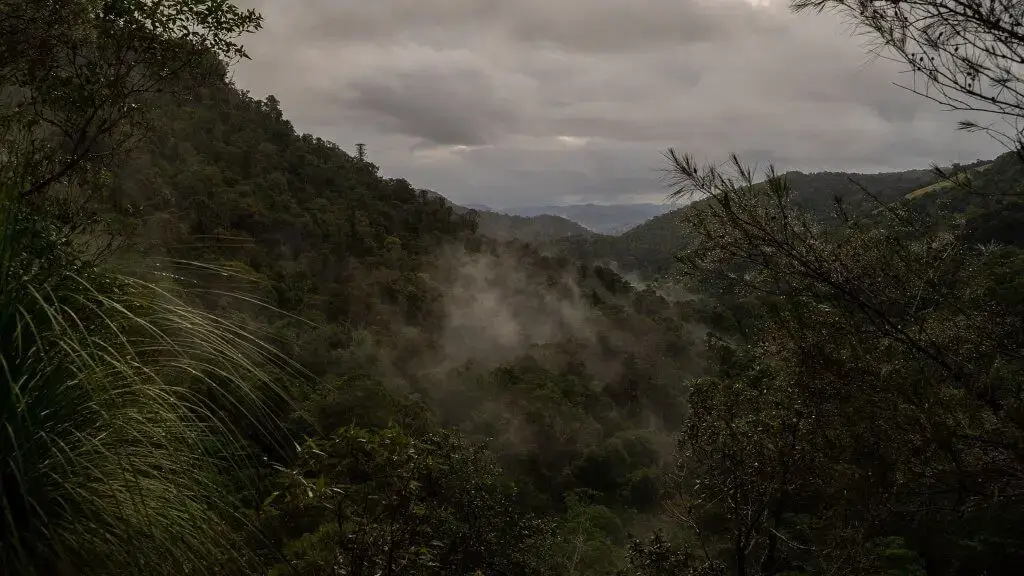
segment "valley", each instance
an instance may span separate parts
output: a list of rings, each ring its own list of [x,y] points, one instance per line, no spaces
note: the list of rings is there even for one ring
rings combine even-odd
[[[541,83],[482,71],[481,60],[460,48],[448,78],[390,68],[356,47],[334,73],[370,71],[318,108],[292,89],[292,101],[254,94],[236,81],[238,62],[248,56],[237,40],[260,29],[264,20],[248,3],[69,0],[53,11],[53,3],[0,1],[0,576],[1012,576],[1024,565],[1024,163],[1018,149],[969,164],[891,172],[779,172],[700,162],[669,147],[662,170],[669,175],[664,204],[597,203],[622,182],[630,155],[663,137],[650,105],[618,119],[594,99],[604,122],[583,122],[566,98],[530,99]],[[478,202],[462,206],[435,185],[456,172],[467,189],[496,173],[489,154],[520,155],[531,170],[512,169],[514,183],[572,178],[573,189],[595,190],[593,204],[548,205],[527,194],[505,200],[521,208],[492,209]],[[558,15],[537,8],[525,22],[560,41],[539,44],[549,51],[530,70],[551,81],[594,25],[540,29]],[[640,131],[631,144],[610,152],[608,138],[536,134],[545,123],[523,121],[516,97],[557,111],[558,129]],[[394,10],[380,21],[349,6],[353,19],[315,21],[316,29],[359,36],[405,17]],[[435,23],[455,19],[458,5],[403,6],[428,24],[409,37],[439,42]],[[914,22],[897,2],[859,14],[868,24]],[[431,189],[374,162],[402,150]],[[1018,49],[1019,39],[1003,20],[987,21],[991,41]],[[354,114],[382,132],[379,147],[342,122]],[[441,51],[394,49],[413,66],[427,69]],[[298,84],[306,60],[268,59]],[[764,17],[768,7],[735,6],[737,23]],[[703,112],[682,141],[703,142]],[[583,75],[582,99],[609,78]],[[811,90],[823,102],[839,101],[823,82]],[[493,95],[484,115],[474,116],[472,103]],[[640,12],[623,11],[614,22],[625,26]],[[319,135],[295,127],[323,122]]]

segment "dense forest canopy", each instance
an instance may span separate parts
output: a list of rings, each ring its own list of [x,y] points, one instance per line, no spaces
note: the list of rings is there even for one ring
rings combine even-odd
[[[436,193],[382,175],[362,144],[353,151],[293,128],[274,95],[259,99],[231,83],[229,66],[262,18],[222,0],[0,1],[1,52],[0,381],[2,502],[0,574],[340,574],[779,575],[1010,575],[1024,567],[1024,216],[1020,191],[1024,169],[1016,153],[965,166],[877,175],[751,173],[737,157],[729,168],[697,165],[689,155],[667,152],[676,197],[693,202],[615,238],[592,234],[564,218],[522,218],[460,208]],[[992,54],[1013,62],[1016,24],[931,1],[914,5],[991,29]],[[798,6],[843,6],[861,15],[889,42],[884,22],[904,23],[899,1],[883,9],[823,0]],[[945,36],[932,42],[958,53],[958,40]]]

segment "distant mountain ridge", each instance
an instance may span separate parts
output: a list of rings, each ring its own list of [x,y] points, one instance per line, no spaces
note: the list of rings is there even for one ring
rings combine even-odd
[[[588,203],[562,206],[548,205],[507,208],[498,211],[508,214],[527,217],[546,215],[560,216],[578,223],[592,231],[603,234],[620,234],[651,219],[670,211],[677,207],[671,204],[660,204],[648,203],[603,205]]]
[[[503,241],[516,240],[541,245],[580,260],[595,262],[614,262],[624,273],[634,272],[647,279],[665,274],[675,266],[674,252],[682,245],[682,233],[678,221],[686,207],[671,203],[659,204],[650,203],[599,205],[594,203],[561,206],[545,205],[498,209],[479,204],[458,205],[446,199],[457,213],[475,212],[477,218],[479,233]],[[794,201],[804,209],[827,219],[836,199],[841,197],[849,213],[858,213],[872,208],[876,205],[865,192],[884,203],[895,202],[908,196],[924,194],[933,189],[943,189],[947,184],[931,169],[915,169],[898,172],[867,174],[835,172],[806,173],[795,171],[784,174],[795,193]],[[980,160],[959,167],[964,170],[975,171],[993,162]],[[428,194],[445,197],[428,190]]]
[[[592,231],[576,222],[558,215],[540,214],[533,216],[524,216],[502,213],[479,204],[458,205],[436,191],[420,190],[431,197],[444,199],[456,214],[471,213],[475,215],[479,234],[501,241],[516,240],[533,244],[542,244],[573,236],[584,237],[594,235]]]
[[[541,244],[569,237],[587,237],[595,235],[592,231],[573,221],[559,216],[545,214],[529,217],[505,214],[487,211],[475,211],[478,225],[478,233],[502,241],[517,240],[533,244]]]
[[[572,258],[583,261],[613,263],[624,273],[635,273],[644,281],[670,274],[676,264],[674,255],[682,246],[685,240],[680,222],[683,212],[699,202],[667,211],[619,235],[594,235],[587,237],[564,237],[553,242],[553,248]],[[945,183],[932,169],[917,169],[898,172],[867,174],[832,172],[804,173],[795,171],[783,174],[794,191],[794,202],[805,210],[828,221],[836,198],[841,198],[848,213],[855,214],[875,209],[877,205],[865,192],[879,201],[886,204],[903,200],[907,197],[935,189],[945,189]],[[964,170],[975,171],[993,162],[980,160],[959,167]]]

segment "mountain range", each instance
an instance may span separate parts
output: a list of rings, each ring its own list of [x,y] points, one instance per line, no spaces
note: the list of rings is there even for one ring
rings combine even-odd
[[[650,219],[668,212],[677,207],[671,204],[660,204],[648,203],[603,205],[588,203],[577,205],[550,205],[509,208],[497,212],[526,217],[549,215],[560,216],[580,224],[591,231],[603,234],[620,234]]]
[[[687,207],[676,204],[630,204],[600,205],[592,204],[553,206],[530,206],[497,210],[478,204],[452,207],[459,213],[473,211],[476,215],[480,234],[499,240],[517,240],[537,245],[549,252],[560,253],[574,259],[612,264],[624,273],[635,274],[637,279],[650,279],[664,275],[675,265],[674,254],[681,246],[683,235],[678,221]],[[920,198],[934,191],[947,189],[953,186],[933,169],[924,168],[903,171],[871,174],[832,172],[805,173],[796,171],[783,174],[795,192],[794,202],[825,220],[831,218],[838,199],[847,214],[857,214],[906,198]],[[966,174],[979,174],[995,162],[981,160],[956,168]]]

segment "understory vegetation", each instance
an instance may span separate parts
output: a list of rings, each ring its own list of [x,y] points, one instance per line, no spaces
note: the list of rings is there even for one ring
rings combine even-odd
[[[229,81],[230,62],[245,55],[240,38],[261,28],[261,16],[221,0],[0,1],[0,489],[0,575],[179,574],[355,575],[526,574],[631,576],[1011,575],[1024,564],[1024,168],[1017,152],[946,174],[915,170],[868,181],[749,172],[737,157],[727,166],[701,166],[686,154],[666,153],[675,197],[692,202],[634,246],[581,235],[554,248],[522,241],[515,228],[541,243],[569,221],[518,222],[483,235],[479,216],[403,180],[385,177],[366,156],[294,129],[274,97],[256,98]],[[886,8],[824,0],[797,8],[844,8],[887,40],[885,24],[914,22],[901,9],[970,20],[976,35],[1019,50],[1019,23],[942,9],[946,2],[882,3]],[[960,37],[922,39],[925,48],[965,54]],[[650,285],[628,282],[608,259],[660,280]]]

